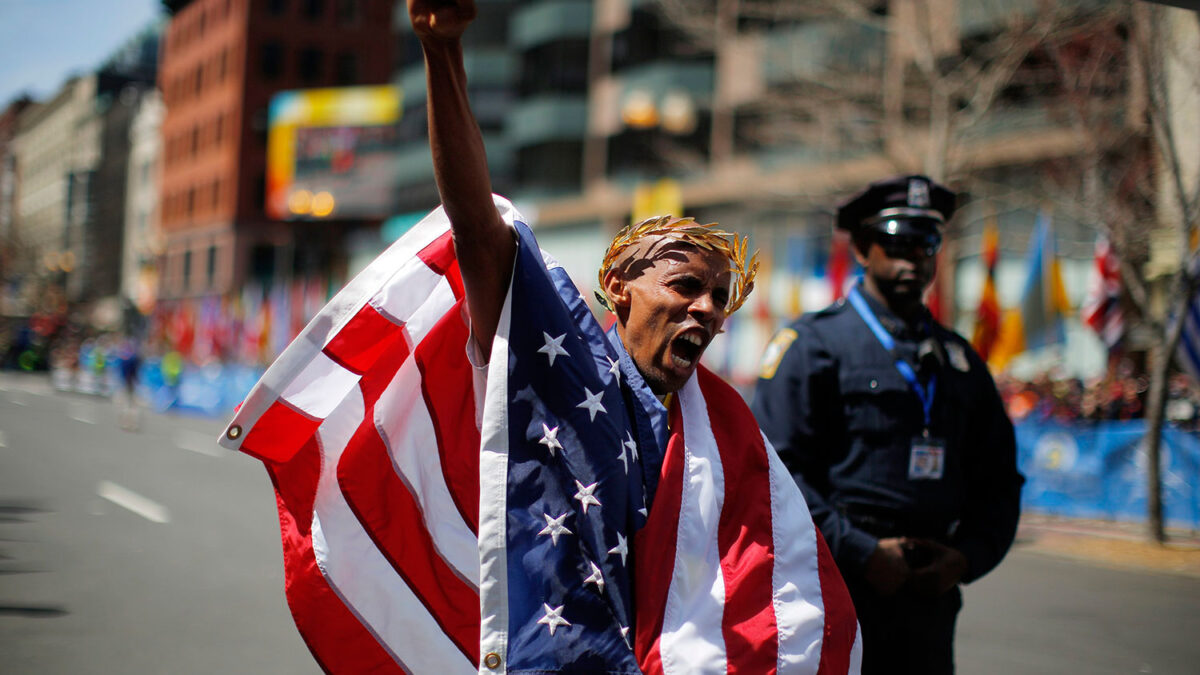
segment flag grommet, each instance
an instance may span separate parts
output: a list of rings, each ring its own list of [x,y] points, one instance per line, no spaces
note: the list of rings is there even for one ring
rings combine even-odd
[[[493,670],[499,668],[501,664],[501,657],[495,652],[489,652],[484,658],[484,665],[488,668]]]
[[[235,440],[239,438],[242,433],[242,429],[240,425],[233,425],[228,428],[226,434],[227,438],[231,440]]]

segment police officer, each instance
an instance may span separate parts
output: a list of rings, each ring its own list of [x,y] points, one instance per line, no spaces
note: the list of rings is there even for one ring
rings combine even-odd
[[[934,277],[942,227],[955,210],[955,193],[923,176],[912,174],[875,183],[839,207],[836,226],[849,231],[864,275],[842,302],[798,319],[774,338],[765,356],[752,407],[758,421],[798,483],[850,589],[861,626],[864,650],[863,673],[953,673],[953,632],[961,601],[959,586],[987,574],[1004,556],[1015,537],[1023,479],[1016,467],[1014,431],[987,368],[963,338],[935,322],[921,298]]]

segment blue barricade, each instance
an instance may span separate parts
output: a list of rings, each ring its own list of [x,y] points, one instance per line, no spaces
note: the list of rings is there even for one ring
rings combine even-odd
[[[1142,441],[1145,431],[1144,420],[1132,420],[1073,425],[1025,422],[1016,425],[1019,469],[1028,478],[1022,496],[1023,509],[1064,516],[1145,522],[1147,518],[1147,463]],[[1170,526],[1200,528],[1200,437],[1168,426],[1164,429],[1160,461],[1165,522]]]

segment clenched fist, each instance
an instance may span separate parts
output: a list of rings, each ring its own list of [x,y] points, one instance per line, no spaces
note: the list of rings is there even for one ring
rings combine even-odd
[[[407,0],[409,15],[415,33],[423,43],[453,41],[460,39],[467,26],[477,15],[475,0]]]

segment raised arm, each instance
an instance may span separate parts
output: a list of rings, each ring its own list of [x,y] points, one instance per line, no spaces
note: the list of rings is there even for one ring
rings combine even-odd
[[[468,101],[461,37],[466,27],[476,16],[475,0],[408,0],[408,9],[413,28],[422,45],[426,63],[428,124],[435,177],[443,205],[450,221],[475,338],[484,354],[489,354],[505,296],[515,254],[515,241],[511,230],[503,221],[493,202],[490,178],[482,137]]]

